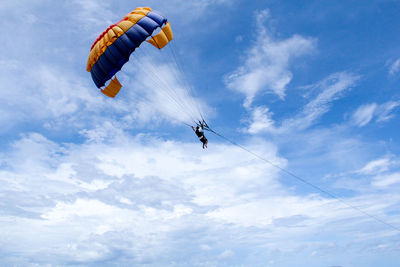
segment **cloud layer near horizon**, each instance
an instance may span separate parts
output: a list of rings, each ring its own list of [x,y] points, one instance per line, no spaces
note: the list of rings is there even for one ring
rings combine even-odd
[[[255,243],[259,231],[269,230],[263,233],[263,239],[274,238],[274,244],[268,244],[266,248],[292,251],[297,245],[301,245],[304,235],[315,234],[328,225],[340,222],[341,232],[354,235],[353,223],[359,226],[359,234],[369,227],[371,222],[336,202],[317,195],[298,196],[286,190],[279,182],[278,170],[245,154],[238,147],[216,144],[205,153],[192,154],[199,145],[164,140],[142,135],[132,136],[122,133],[107,139],[107,143],[90,141],[80,144],[57,144],[38,134],[29,134],[14,143],[10,151],[1,157],[2,170],[0,176],[3,186],[1,192],[7,208],[1,217],[3,222],[16,222],[12,224],[3,224],[3,247],[7,243],[5,262],[16,262],[22,264],[27,262],[60,264],[67,262],[80,264],[113,261],[127,257],[138,264],[179,260],[172,251],[195,255],[203,249],[210,255],[210,262],[236,261],[240,240],[232,237],[228,244],[212,238],[214,231],[218,231],[219,238],[229,235],[228,231],[239,232]],[[373,202],[366,196],[345,200],[371,213],[390,207],[399,200],[395,195],[377,196]],[[286,161],[276,156],[276,149],[272,144],[256,140],[246,146],[284,167]],[[387,234],[389,230],[377,225],[374,237]],[[187,240],[187,236],[193,234],[204,236],[195,242]],[[291,235],[291,245],[282,246],[288,235]],[[364,172],[372,168],[371,163],[363,168]],[[163,251],[167,243],[170,251]],[[11,255],[20,254],[19,260]],[[227,249],[231,253],[223,253]],[[36,234],[41,233],[42,239]]]

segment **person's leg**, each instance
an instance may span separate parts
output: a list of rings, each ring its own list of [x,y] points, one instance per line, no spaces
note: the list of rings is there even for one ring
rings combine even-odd
[[[203,149],[208,147],[207,146],[208,141],[205,137],[202,139],[203,145]]]

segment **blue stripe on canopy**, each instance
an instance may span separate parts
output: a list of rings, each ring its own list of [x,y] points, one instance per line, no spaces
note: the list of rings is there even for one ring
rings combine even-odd
[[[167,21],[167,19],[159,13],[151,10],[146,16],[141,19],[127,31],[122,35],[112,44],[108,47],[93,66],[91,70],[91,75],[94,82],[98,88],[103,87],[107,81],[111,79],[122,67],[129,59],[130,54],[146,40],[158,27],[162,27]]]

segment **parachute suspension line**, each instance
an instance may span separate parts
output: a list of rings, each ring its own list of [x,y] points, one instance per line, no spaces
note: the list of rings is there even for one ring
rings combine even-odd
[[[345,201],[341,198],[329,192],[299,176],[290,171],[285,169],[265,158],[255,153],[243,146],[231,140],[215,131],[208,127],[205,127],[204,129],[216,135],[234,145],[249,153],[254,156],[268,164],[282,171],[292,177],[313,188],[328,196],[329,196],[339,201],[347,207],[357,211],[362,214],[382,224],[387,226],[392,229],[400,232],[400,228],[389,223],[381,219],[376,216],[369,213]]]
[[[150,100],[149,99],[139,95],[140,94],[135,94],[135,98],[143,101],[143,102],[145,101],[150,102]],[[177,122],[181,123],[187,126],[191,127],[192,126],[188,124],[182,120],[176,117],[170,117]],[[175,107],[170,107],[170,110],[173,112],[179,112],[179,110]],[[155,109],[157,109],[161,112],[163,111],[157,108]]]
[[[134,98],[140,101],[140,100],[143,102],[151,102],[150,98],[148,97],[144,97],[143,94],[139,94],[133,90],[131,91],[134,92]],[[176,117],[172,117],[172,119],[185,125],[190,127],[192,126],[188,124],[182,120]],[[181,112],[179,108],[176,106],[172,106],[168,107],[172,112]],[[144,89],[147,86],[142,82],[139,80],[135,82],[139,83]],[[158,106],[156,106],[156,109],[158,109]],[[160,110],[159,110],[160,112],[162,111]]]
[[[177,63],[177,59],[175,53],[173,53],[173,49],[171,49],[173,42],[170,42],[170,45],[168,45],[168,48],[170,52],[169,54],[172,54],[174,57],[175,69],[172,69],[172,73],[174,74],[176,82],[181,81],[181,79],[182,77],[185,82],[186,80],[187,85],[181,84],[179,84],[183,86],[183,93],[185,93],[187,101],[192,102],[192,103],[188,103],[188,106],[187,106],[192,112],[195,110],[192,108],[196,107],[196,103],[193,103],[194,102],[193,98],[188,92],[188,87],[189,83],[187,83],[186,76],[183,72],[179,67]],[[182,99],[180,94],[175,91],[173,85],[172,88],[174,92],[182,101],[182,102],[186,104],[186,100],[185,102],[184,99]],[[176,69],[181,70],[181,78],[175,71]],[[159,47],[159,45],[157,43],[156,39],[153,40],[156,42],[157,47]],[[165,52],[165,48],[163,51]],[[192,113],[194,114],[197,112]]]
[[[163,90],[157,90],[157,93],[163,93],[174,102],[176,103],[176,105],[185,111],[184,107],[180,101],[174,97],[174,94],[168,93],[165,91],[170,91],[170,86],[157,75],[157,71],[155,70],[151,64],[145,63],[141,60],[140,56],[136,55],[135,54],[136,59],[140,64],[143,67],[148,71],[143,71],[146,75],[146,77],[150,79],[159,88],[165,89]],[[143,48],[141,51],[144,52]]]
[[[178,106],[174,105],[171,105],[166,107],[167,108],[168,116],[172,118],[172,119],[182,123],[186,125],[189,125],[180,119],[175,116],[170,115],[182,112],[180,108]],[[151,101],[149,97],[143,97],[142,95],[135,93],[135,99],[138,99],[150,103]],[[162,112],[162,108],[161,110],[157,104],[155,108],[156,109],[161,112]],[[144,89],[146,86],[146,85],[140,82],[140,83]],[[167,96],[169,95],[165,94],[166,97],[169,97]]]
[[[148,67],[144,67],[148,70],[143,72],[147,75],[145,76],[150,79],[158,88],[162,88],[165,90],[157,90],[157,93],[163,93],[169,98],[175,102],[180,109],[184,109],[181,102],[177,100],[174,96],[174,95],[166,93],[165,91],[169,89],[169,85],[167,84],[157,75],[156,70],[154,70],[150,64],[147,64],[141,61],[140,56],[135,55],[136,59],[140,64],[142,67],[146,66]]]
[[[187,106],[191,108],[190,109],[193,115],[198,118],[198,110],[196,110],[196,105],[193,99],[193,98],[188,91],[188,87],[186,85],[183,81],[185,81],[185,75],[181,73],[176,72],[179,71],[176,61],[172,60],[171,60],[174,64],[172,69],[171,70],[174,76],[176,81],[179,81],[180,87],[181,85],[183,95],[182,96],[183,98],[187,100],[183,100]],[[173,55],[172,54],[170,46],[168,46],[169,48],[168,47],[169,54]]]
[[[187,113],[190,112],[191,114],[192,120],[196,121],[195,117],[196,112],[193,112],[193,106],[187,103],[182,97],[180,93],[175,90],[174,86],[172,86],[166,82],[158,76],[154,66],[150,65],[155,76],[161,81],[163,81],[168,90],[171,95],[174,95],[174,99],[175,97],[183,107]],[[150,52],[145,49],[141,50],[146,54],[146,56],[150,57],[149,53]],[[161,53],[165,52],[165,48],[159,52]],[[177,82],[178,80],[179,82],[179,78],[175,77]],[[173,71],[171,72],[174,74],[175,74]],[[185,90],[182,91],[185,92]]]
[[[186,95],[190,101],[192,106],[195,108],[198,115],[201,115],[201,112],[199,108],[198,103],[192,98],[195,97],[195,94],[191,87],[183,70],[177,58],[175,51],[174,47],[173,49],[174,44],[172,42],[171,45],[167,48],[169,49],[169,53],[173,56],[173,61],[175,66],[175,70],[179,72],[177,73],[174,71],[174,73],[177,78],[177,80],[182,80],[182,84],[185,90]]]
[[[134,92],[134,98],[140,101],[145,102],[151,102],[150,98],[148,97],[144,97],[143,94],[136,93],[133,89],[132,92]],[[181,112],[181,111],[177,106],[173,105],[174,106],[169,106],[168,108],[171,112],[175,113],[177,112]],[[186,125],[188,125],[188,124],[178,118],[174,117],[173,118],[173,119]],[[147,86],[142,82],[139,80],[135,82],[139,83],[144,89]],[[156,106],[156,109],[158,109],[158,106]],[[160,109],[159,111],[161,111]]]
[[[203,113],[200,106],[197,101],[194,100],[193,97],[197,98],[196,92],[190,82],[188,81],[187,76],[186,76],[181,63],[179,59],[176,54],[176,52],[175,43],[173,42],[169,48],[172,52],[173,58],[174,58],[174,62],[180,72],[182,77],[183,77],[184,81],[186,84],[186,89],[187,87],[189,91],[191,96],[190,98],[194,104],[194,105],[197,109],[198,112],[201,118],[202,117],[203,119]]]
[[[179,94],[174,88],[161,78],[160,77],[157,73],[157,71],[153,65],[148,63],[143,63],[139,56],[135,55],[136,59],[139,61],[142,66],[146,66],[146,71],[147,69],[149,73],[147,73],[148,78],[155,82],[160,89],[159,91],[163,92],[179,106],[182,111],[181,112],[185,113],[192,121],[196,121],[193,111],[190,106],[187,105],[185,101],[183,101]],[[146,50],[146,48],[143,49],[138,49],[139,52],[139,50],[148,57],[151,57]]]
[[[148,67],[154,77],[163,84],[163,88],[172,96],[185,112],[188,112],[189,110],[185,105],[184,101],[180,98],[180,96],[176,91],[173,86],[172,86],[158,75],[157,73],[157,69],[151,64],[148,64]],[[148,57],[151,57],[149,53],[143,48],[142,52]]]
[[[147,75],[145,76],[150,79],[160,90],[156,90],[158,94],[162,94],[169,98],[172,102],[176,104],[177,110],[177,111],[181,113],[182,112],[186,114],[191,120],[196,121],[195,119],[184,104],[183,105],[184,102],[176,98],[177,97],[177,93],[173,93],[173,92],[170,86],[157,75],[157,72],[151,64],[145,63],[142,61],[140,56],[136,54],[133,54],[135,58],[143,68],[145,66],[146,71],[143,72]],[[144,49],[137,49],[137,53],[139,50],[145,53]]]
[[[203,116],[201,111],[200,110],[198,106],[199,106],[197,102],[196,100],[195,102],[195,98],[193,92],[192,95],[188,89],[188,88],[191,88],[183,84],[182,85],[184,89],[183,91],[185,92],[186,98],[191,106],[195,115],[196,119],[196,121],[200,120]],[[179,75],[182,77],[185,75],[183,74]],[[176,72],[175,75],[177,76]]]
[[[180,72],[181,75],[183,79],[186,84],[185,88],[186,87],[190,94],[190,96],[189,97],[194,105],[195,108],[196,106],[197,111],[202,119],[204,120],[203,115],[202,109],[201,108],[197,101],[194,100],[193,97],[197,97],[196,93],[193,87],[189,81],[188,80],[185,74],[181,63],[179,59],[176,54],[175,42],[171,42],[171,43],[168,47],[168,48],[173,56],[175,65]]]

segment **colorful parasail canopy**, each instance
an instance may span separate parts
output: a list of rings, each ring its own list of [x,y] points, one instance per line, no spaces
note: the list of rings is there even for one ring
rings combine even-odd
[[[91,73],[92,78],[97,87],[101,89],[122,67],[129,59],[129,57],[145,40],[160,50],[173,39],[173,36],[170,24],[164,16],[148,7],[138,7],[127,15],[119,22],[110,26],[101,34],[97,38],[93,44],[90,51],[86,67],[87,71]],[[115,97],[122,86],[115,76],[106,87],[101,90],[106,96]],[[161,29],[158,34],[151,36],[156,29]]]

